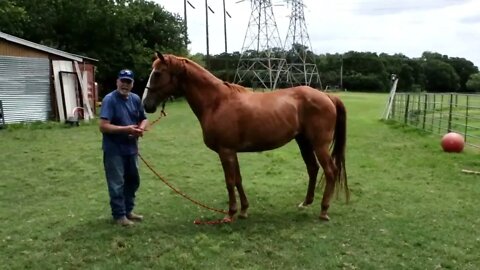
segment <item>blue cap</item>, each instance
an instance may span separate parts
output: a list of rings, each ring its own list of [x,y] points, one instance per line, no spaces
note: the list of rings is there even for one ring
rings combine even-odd
[[[133,83],[134,79],[134,75],[133,71],[132,71],[128,69],[124,69],[120,71],[118,75],[118,79],[127,79],[132,81]]]

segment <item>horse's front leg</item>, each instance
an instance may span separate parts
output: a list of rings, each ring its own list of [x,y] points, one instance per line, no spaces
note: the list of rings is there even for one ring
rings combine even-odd
[[[235,192],[236,178],[236,173],[238,169],[238,161],[236,152],[232,150],[227,149],[223,149],[218,152],[224,172],[225,177],[225,181],[228,193],[229,201],[229,205],[228,218],[233,218],[237,211],[236,198]]]

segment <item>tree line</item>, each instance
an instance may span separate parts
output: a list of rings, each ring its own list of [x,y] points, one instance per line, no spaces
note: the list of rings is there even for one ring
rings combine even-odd
[[[208,58],[202,54],[190,55],[186,46],[185,25],[182,17],[167,11],[161,6],[151,1],[143,0],[84,0],[80,1],[62,0],[1,0],[0,5],[0,31],[7,33],[38,43],[65,51],[98,59],[96,79],[101,87],[101,96],[115,87],[116,72],[123,68],[131,68],[136,74],[136,83],[134,91],[141,93],[147,81],[154,50],[188,57],[205,66],[214,74],[223,80],[233,82],[238,62],[241,56],[240,52],[224,53],[213,55]],[[464,58],[452,57],[434,52],[424,52],[420,58],[410,58],[402,54],[393,54],[351,51],[343,54],[314,54],[310,48],[303,48],[315,60],[323,86],[346,88],[350,91],[368,91],[385,92],[389,90],[391,82],[391,74],[396,74],[399,78],[398,91],[458,92],[480,92],[480,74],[478,68],[470,61]],[[285,56],[293,61],[292,52],[275,47],[274,52],[277,56]],[[242,84],[248,87],[252,86],[252,82],[247,81]],[[247,52],[253,54],[257,52]]]
[[[342,54],[324,54],[316,55],[310,51],[309,53],[315,61],[321,78],[323,89],[327,86],[346,89],[353,91],[366,91],[385,92],[390,90],[392,73],[399,77],[398,90],[408,92],[418,91],[439,92],[480,92],[480,76],[478,68],[470,61],[464,58],[452,57],[434,52],[424,52],[420,58],[410,58],[402,54],[389,55],[385,53],[360,52],[352,51]],[[240,57],[239,51],[231,54],[224,53],[210,57],[209,68],[214,74],[227,81],[231,81],[235,78],[236,65]],[[197,55],[201,59],[204,55]]]

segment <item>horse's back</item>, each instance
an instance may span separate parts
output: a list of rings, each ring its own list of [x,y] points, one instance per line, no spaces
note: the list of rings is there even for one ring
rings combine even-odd
[[[335,105],[331,97],[327,94],[321,91],[308,86],[298,86],[294,87],[278,89],[270,92],[249,92],[239,93],[238,96],[240,102],[244,110],[255,111],[256,113],[263,112],[269,113],[273,112],[282,113],[280,112],[291,113],[296,111],[300,118],[302,114],[321,115],[328,118],[328,114],[335,115]]]
[[[310,100],[314,101],[325,102],[329,100],[328,95],[325,93],[309,86],[294,86],[296,87],[284,88],[280,88],[273,91],[265,92],[245,92],[240,94],[249,95],[251,98],[251,100],[271,100],[287,98],[294,98],[300,100]]]
[[[295,99],[298,103],[299,108],[313,113],[316,112],[326,113],[331,112],[335,112],[335,106],[332,100],[328,94],[319,90],[313,88],[309,86],[296,86],[296,87],[280,89],[281,90],[276,91],[281,95],[289,96]]]
[[[262,107],[261,111],[265,111],[270,112],[274,111],[278,114],[282,114],[281,118],[295,120],[299,130],[306,130],[309,125],[315,129],[324,129],[329,130],[334,126],[336,118],[336,106],[333,98],[326,93],[308,86],[297,86],[295,87],[279,89],[271,92],[261,93],[251,93],[249,100],[249,104],[257,104],[257,107]],[[295,118],[291,118],[294,114]]]

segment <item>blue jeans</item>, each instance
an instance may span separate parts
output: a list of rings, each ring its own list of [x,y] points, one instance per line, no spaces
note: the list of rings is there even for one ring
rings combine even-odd
[[[135,204],[135,194],[139,187],[140,181],[138,169],[138,155],[125,155],[127,156],[109,154],[104,152],[104,165],[110,200],[110,204],[113,218],[118,219],[123,217],[132,212]]]

